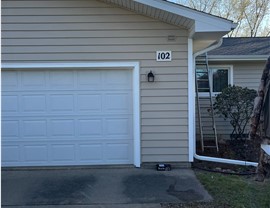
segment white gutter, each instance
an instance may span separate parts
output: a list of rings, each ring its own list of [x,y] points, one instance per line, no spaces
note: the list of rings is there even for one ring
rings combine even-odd
[[[190,53],[190,51],[193,47],[193,41],[192,39],[188,39],[188,49],[189,47],[188,56],[188,84],[189,88],[188,93],[188,101],[189,105],[188,109],[189,115],[189,148],[189,161],[193,163],[193,158],[191,158],[192,156],[198,160],[214,162],[230,164],[249,166],[253,166],[257,167],[258,163],[239,160],[226,159],[222,158],[203,156],[197,154],[196,151],[196,135],[195,104],[196,106],[194,93],[195,91],[195,72],[194,68],[195,64],[195,60],[196,56],[200,55],[214,49],[218,47],[222,44],[222,39],[216,44],[209,47],[192,55],[192,49]]]
[[[208,52],[209,51],[213,50],[221,46],[223,42],[223,38],[221,38],[217,44],[214,44],[207,48],[197,52],[194,54],[193,55],[194,62],[193,63],[193,67],[195,64],[195,58],[200,55]]]

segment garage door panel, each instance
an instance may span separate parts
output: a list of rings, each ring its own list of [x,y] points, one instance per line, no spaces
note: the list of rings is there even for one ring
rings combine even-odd
[[[22,133],[23,137],[22,138],[32,137],[39,138],[39,137],[46,138],[47,136],[47,121],[45,120],[26,120],[22,121],[23,124],[22,129]]]
[[[78,136],[102,136],[102,122],[103,124],[102,119],[83,119],[78,121]]]
[[[102,112],[102,95],[100,94],[78,94],[77,103],[79,113],[80,112],[85,112],[83,113],[89,112],[87,113],[96,112]]]
[[[19,109],[18,100],[19,100],[17,95],[2,95],[2,112],[3,114],[8,113],[15,113],[19,111]]]
[[[80,144],[79,147],[78,156],[79,160],[83,162],[96,163],[103,163],[103,146],[102,144],[94,143],[92,144]],[[90,151],[93,154],[89,154]]]
[[[59,112],[63,111],[68,112],[73,112],[74,110],[74,95],[70,94],[54,94],[50,96],[49,101],[49,111],[55,112]]]
[[[66,119],[58,119],[56,120],[50,120],[50,128],[51,136],[53,137],[70,136],[75,136],[74,123],[75,123],[74,120]]]
[[[130,112],[131,98],[129,93],[108,93],[103,96],[105,96],[104,109],[106,113],[128,113]]]
[[[128,70],[124,71],[120,71],[108,70],[108,72],[104,74],[103,88],[106,89],[118,89],[122,90],[123,88],[126,89],[131,89],[132,85],[132,79],[131,74]]]
[[[106,164],[133,164],[133,158],[132,111],[132,76],[129,70],[62,70],[48,71],[40,70],[36,71],[30,70],[8,72],[2,73],[2,81],[4,84],[2,90],[2,161],[3,166],[77,165]]]
[[[128,143],[109,143],[105,145],[107,146],[106,147],[105,154],[109,161],[117,163],[121,163],[124,162],[129,161],[130,156],[131,158],[130,151],[131,153],[130,148],[131,145]]]
[[[46,140],[41,142],[37,141],[33,142],[29,141],[22,145],[12,145],[16,142],[2,143],[2,162],[3,166],[27,166],[38,165],[36,166],[45,165],[62,165],[91,164],[130,164],[130,162],[133,158],[132,153],[133,144],[132,146],[133,141],[121,140],[112,141],[108,140],[105,140],[102,142],[97,138],[93,140],[78,141],[74,143],[74,140],[58,141],[53,141],[48,145]],[[89,154],[90,151],[93,154]]]
[[[10,72],[5,72],[4,79],[3,76],[1,82],[2,86],[2,90],[14,90],[19,88],[19,84],[18,73],[17,71],[8,71]]]
[[[49,74],[49,80],[48,85],[50,89],[58,89],[73,90],[75,85],[74,80],[74,71],[63,71],[59,70],[57,71],[50,71]]]
[[[32,90],[45,89],[46,87],[46,73],[42,71],[21,71],[21,87],[24,89]]]
[[[120,136],[124,136],[128,135],[130,131],[129,128],[129,121],[128,119],[124,119],[112,118],[110,119],[106,119],[106,131],[105,131],[107,135]]]
[[[100,71],[94,70],[92,71],[86,70],[82,71],[79,71],[77,75],[77,86],[79,90],[89,90],[93,91],[102,89],[102,72]]]
[[[22,108],[22,112],[38,112],[45,113],[46,111],[46,95],[34,94],[30,94],[26,95],[22,95],[21,98]]]
[[[3,143],[2,146],[2,150],[1,148],[2,154],[2,165],[11,164],[12,166],[12,163],[16,163],[20,162],[20,157],[21,159],[20,154],[20,145],[9,145],[3,146]]]
[[[15,120],[2,120],[1,124],[2,126],[2,138],[4,141],[4,138],[10,138],[10,137],[14,138],[18,138],[19,136],[19,121]]]
[[[47,163],[48,159],[48,149],[47,145],[24,145],[23,150],[24,148],[24,160],[26,163],[39,162]],[[35,155],[35,157],[32,156]]]
[[[51,160],[55,163],[61,162],[59,164],[66,161],[73,162],[75,161],[75,145],[73,144],[52,144],[51,147]]]

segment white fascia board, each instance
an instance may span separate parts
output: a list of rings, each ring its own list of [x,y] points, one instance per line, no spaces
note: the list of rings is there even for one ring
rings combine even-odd
[[[161,0],[134,0],[134,3],[135,2],[149,6],[158,9],[172,13],[176,15],[185,17],[191,19],[195,21],[195,32],[203,32],[210,31],[208,32],[223,31],[228,31],[228,32],[235,28],[237,26],[232,21],[221,18],[189,8],[169,2],[168,2]]]
[[[207,22],[202,19],[203,20],[196,20],[195,23],[195,31],[198,32],[218,32],[220,31],[229,32],[236,27],[234,25],[233,23],[229,24],[221,24],[212,20],[208,22]]]
[[[267,55],[208,55],[208,60],[211,61],[265,61],[267,60],[269,56]]]

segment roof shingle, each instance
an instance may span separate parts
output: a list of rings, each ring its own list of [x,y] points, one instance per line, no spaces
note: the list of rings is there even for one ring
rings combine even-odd
[[[233,38],[223,38],[223,42],[221,46],[209,52],[208,51],[208,55],[215,56],[215,55],[220,56],[230,56],[234,55],[238,56],[243,56],[248,55],[246,56],[270,55],[270,37],[237,37]]]

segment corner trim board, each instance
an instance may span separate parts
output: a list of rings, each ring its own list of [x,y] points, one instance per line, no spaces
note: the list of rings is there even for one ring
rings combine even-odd
[[[189,37],[188,42],[188,130],[189,138],[189,162],[193,162],[194,161],[194,157],[195,139],[195,78],[194,67],[193,48],[193,39],[190,39]]]

